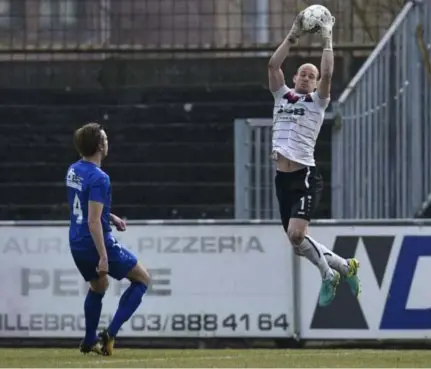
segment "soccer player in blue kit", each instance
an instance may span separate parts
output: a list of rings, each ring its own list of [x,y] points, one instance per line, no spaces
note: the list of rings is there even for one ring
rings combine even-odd
[[[74,144],[82,159],[71,165],[68,169],[66,177],[67,194],[70,213],[69,243],[74,262],[85,281],[89,282],[89,290],[84,302],[85,322],[85,337],[80,346],[80,351],[84,353],[94,352],[101,355],[111,356],[113,352],[115,338],[121,326],[129,319],[139,306],[150,282],[150,276],[147,270],[139,263],[134,255],[120,244],[112,235],[110,223],[114,225],[118,231],[125,231],[126,225],[124,221],[110,212],[111,204],[111,191],[110,178],[101,168],[102,161],[108,154],[108,141],[106,133],[102,126],[96,123],[89,123],[76,130],[74,137]],[[121,296],[117,310],[109,327],[97,335],[97,328],[99,323],[102,307],[102,300],[105,292],[108,287],[108,275],[118,280],[128,278],[131,283]]]

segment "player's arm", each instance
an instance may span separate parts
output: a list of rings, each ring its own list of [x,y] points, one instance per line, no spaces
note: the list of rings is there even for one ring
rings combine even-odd
[[[303,32],[301,26],[302,16],[302,12],[297,16],[291,29],[286,37],[273,54],[270,59],[268,65],[268,69],[269,87],[270,91],[274,94],[282,88],[285,84],[285,79],[284,74],[281,68],[283,63],[289,54],[291,46],[297,43],[297,40]]]
[[[125,231],[126,229],[126,224],[124,220],[112,213],[110,213],[109,218],[110,218],[110,222],[114,225],[118,231]]]
[[[101,218],[105,202],[109,201],[108,196],[109,183],[106,178],[102,177],[98,179],[91,185],[89,193],[88,214],[88,223],[89,229],[98,252],[101,259],[107,259],[107,254],[105,244]]]
[[[332,41],[332,31],[333,23],[326,25],[321,25],[321,31],[323,42],[323,51],[321,61],[321,77],[317,88],[317,92],[320,99],[329,99],[330,95],[332,77],[334,68],[334,59]]]
[[[104,239],[102,224],[101,220],[104,204],[100,202],[96,201],[92,201],[90,200],[88,204],[88,224],[90,232],[97,249],[100,259],[107,259],[107,254]]]

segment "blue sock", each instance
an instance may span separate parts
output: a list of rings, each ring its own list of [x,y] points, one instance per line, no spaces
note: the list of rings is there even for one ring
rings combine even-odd
[[[86,334],[85,334],[84,343],[90,345],[94,343],[97,339],[97,329],[100,319],[102,307],[102,300],[104,295],[96,292],[89,289],[88,293],[86,297],[84,305]]]
[[[140,283],[132,282],[130,286],[127,289],[122,295],[120,299],[118,308],[110,325],[108,329],[108,332],[111,337],[115,337],[123,324],[130,319],[130,318],[139,306],[142,300],[142,296],[143,296],[147,289],[147,285]]]

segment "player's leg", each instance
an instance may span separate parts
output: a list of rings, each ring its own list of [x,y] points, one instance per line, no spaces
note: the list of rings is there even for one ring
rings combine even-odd
[[[131,282],[129,286],[122,295],[119,302],[118,308],[114,316],[112,321],[107,330],[109,336],[115,338],[117,335],[122,325],[130,319],[141,303],[143,296],[147,290],[150,281],[150,277],[147,271],[142,265],[136,264],[127,275],[127,277]]]
[[[283,226],[293,247],[296,254],[305,257],[318,267],[321,272],[323,279],[330,279],[334,273],[329,266],[325,258],[314,248],[312,244],[304,240],[307,230],[311,207],[316,205],[318,201],[318,192],[311,203],[312,198],[304,191],[309,187],[304,185],[306,175],[308,182],[307,169],[303,169],[296,172],[286,173],[278,171],[275,179],[276,189],[276,193],[279,204],[279,208]]]
[[[276,181],[276,193],[279,204],[279,208],[282,221],[283,227],[288,237],[296,255],[305,257],[318,267],[321,261],[319,269],[324,274],[330,274],[331,272],[329,267],[325,260],[320,260],[319,253],[314,252],[312,245],[307,242],[303,242],[308,225],[308,220],[304,219],[298,219],[297,214],[298,210],[312,204],[304,203],[304,195],[303,184],[306,173],[303,169],[299,171],[290,173],[277,172]],[[302,217],[306,214],[302,211]],[[292,220],[291,215],[294,217]]]
[[[307,232],[308,224],[307,220],[301,218],[297,218],[295,214],[290,220],[288,230],[288,237],[294,248],[296,254],[303,256],[315,265],[319,269],[322,279],[322,284],[319,297],[319,306],[326,306],[330,304],[334,298],[340,277],[339,273],[330,267],[327,260],[320,249],[307,238],[305,236]]]
[[[105,355],[109,356],[113,354],[115,339],[122,325],[130,319],[133,314],[141,304],[142,298],[146,291],[150,282],[150,276],[146,269],[139,263],[134,255],[128,250],[118,245],[108,250],[108,255],[110,274],[113,278],[120,280],[126,278],[130,279],[131,285],[122,293],[117,310],[108,328],[100,333],[100,338],[102,339]]]
[[[340,274],[331,268],[322,250],[309,239],[305,237],[307,235],[309,223],[320,201],[321,195],[323,188],[323,181],[316,167],[307,167],[297,173],[297,176],[295,188],[298,189],[292,209],[291,217],[288,228],[288,237],[297,253],[304,256],[315,265],[319,269],[322,279],[322,284],[319,297],[319,305],[325,306],[331,303],[335,296],[336,291],[340,278]]]
[[[108,278],[105,276],[90,281],[90,287],[87,294],[84,305],[85,319],[85,336],[80,348],[83,353],[93,351],[99,354],[103,354],[102,346],[97,335],[97,329],[99,324],[102,308],[102,302],[105,292],[109,285]]]
[[[330,250],[327,247],[315,240],[311,236],[307,235],[305,236],[309,241],[309,242],[319,249],[326,259],[330,267],[338,271],[341,275],[345,275],[348,273],[349,269],[348,261]]]
[[[339,272],[343,277],[343,278],[348,284],[353,294],[356,298],[360,293],[360,281],[358,276],[358,272],[360,264],[356,258],[350,258],[346,259],[342,257],[330,250],[324,245],[318,242],[312,238],[308,235],[304,236],[321,251],[325,257],[328,262],[329,266]]]
[[[72,252],[75,263],[79,271],[83,277],[89,284],[89,289],[84,304],[85,326],[85,336],[80,345],[80,351],[83,353],[87,353],[94,352],[98,354],[103,354],[102,347],[97,336],[97,329],[100,319],[102,307],[102,300],[109,283],[107,277],[101,277],[96,273],[97,261],[97,256],[83,251],[78,252]]]
[[[304,219],[294,217],[290,219],[288,230],[288,237],[297,255],[304,256],[316,266],[319,270],[323,280],[331,279],[333,275],[333,271],[324,255],[319,248],[306,237],[308,226],[308,221]]]
[[[345,259],[336,254],[323,245],[312,238],[308,234],[305,237],[305,243],[314,247],[309,249],[318,250],[319,254],[324,256],[330,268],[341,274],[349,285],[353,294],[358,297],[360,291],[360,286],[359,279],[357,275],[359,267],[359,262],[356,258]],[[304,213],[300,208],[305,208],[305,216],[299,216],[302,218],[309,220],[317,207],[320,200],[323,187],[323,180],[316,166],[308,169],[308,174],[305,181],[304,191],[306,195],[302,197],[300,202],[295,205],[297,214],[300,215]],[[321,268],[326,268],[326,265]]]

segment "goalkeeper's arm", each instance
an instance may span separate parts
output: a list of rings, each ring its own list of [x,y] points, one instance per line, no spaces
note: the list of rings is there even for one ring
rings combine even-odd
[[[334,65],[334,59],[332,43],[332,28],[333,24],[328,25],[322,25],[321,30],[323,41],[323,47],[324,47],[321,60],[321,76],[317,90],[320,99],[326,99],[330,97],[331,82],[333,73]]]
[[[289,53],[291,46],[297,43],[297,40],[303,32],[301,27],[301,23],[302,17],[303,12],[298,14],[290,31],[284,40],[279,46],[271,57],[268,64],[268,69],[269,87],[272,93],[277,91],[285,84],[285,80],[283,72],[281,68],[283,63],[287,57]]]

